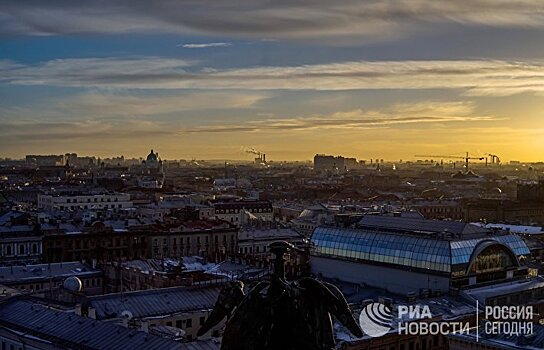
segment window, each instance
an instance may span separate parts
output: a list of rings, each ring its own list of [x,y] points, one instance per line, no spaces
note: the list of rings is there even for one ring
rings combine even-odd
[[[19,255],[24,255],[25,253],[25,248],[23,244],[22,243],[19,247]]]
[[[176,327],[181,329],[182,327],[182,320],[177,320],[176,323]]]
[[[192,319],[187,319],[186,322],[186,326],[187,328],[191,328],[192,326]]]

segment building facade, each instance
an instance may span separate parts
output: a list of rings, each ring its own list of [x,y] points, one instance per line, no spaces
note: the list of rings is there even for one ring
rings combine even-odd
[[[333,174],[344,173],[357,167],[357,160],[354,158],[347,158],[340,156],[335,156],[320,154],[316,154],[314,157],[314,171],[320,173],[329,173]]]
[[[0,267],[0,284],[28,293],[42,293],[54,291],[61,287],[66,279],[72,276],[78,277],[82,283],[82,293],[89,295],[94,295],[101,294],[103,289],[103,275],[102,271],[77,261],[71,262],[5,267]]]
[[[223,220],[238,226],[246,223],[253,218],[257,220],[266,221],[273,221],[273,208],[271,202],[267,201],[233,201],[231,202],[221,202],[213,204],[214,213],[215,219]]]
[[[117,193],[85,194],[76,193],[72,194],[50,194],[38,195],[38,208],[47,211],[66,211],[70,210],[74,211],[81,210],[108,210],[117,211],[133,207],[133,204],[128,194]]]
[[[154,232],[152,237],[149,241],[148,252],[150,258],[160,259],[163,258],[177,258],[185,256],[200,256],[209,258],[215,261],[220,261],[234,254],[237,250],[237,229],[227,223],[218,223],[214,225],[205,227],[197,224],[196,226],[187,223],[182,226],[175,228]]]
[[[80,261],[84,260],[88,262],[94,261],[101,262],[147,258],[148,244],[150,232],[145,230],[128,230],[116,231],[100,222],[96,222],[89,228],[81,232],[72,232],[68,233],[64,232],[47,234],[43,237],[43,256],[44,262]]]

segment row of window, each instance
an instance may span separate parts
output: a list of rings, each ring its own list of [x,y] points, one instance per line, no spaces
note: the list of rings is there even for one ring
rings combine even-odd
[[[58,207],[60,210],[69,209],[73,210],[76,209],[89,209],[89,205],[78,205],[64,206],[62,205]],[[110,208],[113,209],[118,208],[122,208],[122,204],[118,204],[118,205],[113,204],[109,205],[105,204],[106,205],[99,205],[98,208],[102,209],[102,208],[106,209]],[[91,208],[94,208],[94,206],[91,206]]]
[[[26,244],[19,244],[18,246],[18,250],[11,246],[16,246],[16,244],[10,245],[5,245],[4,250],[5,257],[6,256],[23,256],[34,255],[39,254],[39,248],[37,243],[33,243],[30,248],[31,249],[27,249]]]
[[[240,247],[239,249],[239,253],[244,254],[252,254],[253,252],[253,248],[252,246],[248,247],[247,246],[245,247]],[[267,245],[262,246],[264,247],[259,246],[255,246],[255,253],[264,253],[268,252],[269,248]]]
[[[86,201],[83,199],[78,200],[77,198],[71,199],[67,198],[66,203],[83,203]],[[105,201],[105,198],[100,198],[100,201],[98,201],[98,199],[96,196],[93,201],[95,202],[111,202],[112,200],[111,198],[107,198]],[[92,198],[87,198],[87,201],[85,202],[89,203],[92,202],[91,199]],[[113,199],[114,202],[118,202],[118,198],[117,197]]]
[[[186,236],[185,241],[187,245],[190,245],[192,241],[191,237],[187,237]],[[197,245],[202,243],[201,239],[201,235],[196,237],[196,241]],[[217,245],[219,240],[219,239],[218,235],[214,235],[214,241]],[[155,238],[153,241],[155,246],[159,244],[159,239]],[[168,245],[168,240],[167,238],[163,238],[163,245]],[[222,237],[222,241],[225,242],[227,241],[227,235],[223,235]],[[175,246],[178,242],[178,238],[173,238],[173,243]],[[231,242],[235,240],[235,236],[233,233],[230,237]],[[209,236],[205,236],[205,243],[209,243]],[[182,246],[183,244],[183,238],[179,238],[179,242]]]
[[[240,213],[241,210],[246,210],[252,213],[271,213],[272,211],[272,209],[265,209],[259,208],[257,209],[247,208],[245,209],[217,209],[214,211],[218,214],[231,214]]]

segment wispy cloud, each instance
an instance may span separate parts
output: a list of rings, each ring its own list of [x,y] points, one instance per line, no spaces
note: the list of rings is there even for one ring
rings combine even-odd
[[[260,90],[337,90],[403,89],[461,89],[468,95],[508,95],[525,92],[544,93],[544,62],[540,61],[525,62],[493,60],[442,60],[398,61],[360,61],[298,66],[269,66],[234,69],[197,68],[194,62],[185,60],[154,57],[139,57],[137,58],[95,58],[54,60],[34,65],[25,65],[7,62],[0,64],[0,82],[22,85],[53,85],[57,86],[144,89],[219,89]]]
[[[236,36],[240,37],[325,40],[337,41],[339,37],[357,41],[370,39],[375,40],[417,32],[429,25],[446,24],[500,26],[544,27],[544,9],[540,0],[459,0],[455,1],[443,0],[432,1],[418,0],[367,1],[351,0],[338,2],[326,0],[296,2],[288,1],[241,0],[233,2],[220,2],[211,0],[189,1],[164,1],[159,4],[151,4],[143,0],[115,0],[107,1],[93,0],[76,2],[68,0],[29,0],[25,1],[5,0],[0,5],[0,33],[6,35],[17,33],[40,35],[86,33],[147,33],[151,32],[168,33],[189,33]]]
[[[216,42],[212,43],[194,43],[180,44],[176,46],[186,48],[193,49],[207,48],[222,47],[227,47],[232,46],[232,43],[226,42]]]
[[[154,57],[122,57],[63,59],[57,59],[45,62],[41,64],[24,66],[8,61],[0,65],[0,82],[11,82],[24,85],[88,86],[117,87],[123,86],[136,88],[149,86],[149,82],[154,81],[156,87],[165,86],[169,84],[158,84],[168,76],[185,73],[186,68],[196,63],[188,60]],[[138,85],[141,81],[143,86]]]
[[[76,97],[64,98],[52,105],[54,110],[66,115],[74,111],[80,111],[79,113],[85,116],[149,116],[188,111],[196,111],[206,109],[237,109],[250,107],[267,96],[262,93],[211,92],[164,94],[156,96],[149,96],[103,93],[93,93],[83,94]]]
[[[0,131],[0,138],[4,141],[22,143],[50,141],[57,143],[69,140],[83,140],[90,141],[120,139],[137,139],[140,137],[154,137],[171,135],[175,135],[176,131],[171,130],[168,125],[160,122],[153,121],[131,120],[105,120],[85,119],[83,120],[67,120],[55,122],[35,120],[4,122]]]
[[[282,131],[301,131],[321,129],[325,130],[344,129],[367,129],[399,126],[405,124],[433,124],[457,122],[482,122],[499,120],[500,118],[489,115],[479,115],[475,113],[475,107],[473,103],[465,102],[421,102],[412,104],[398,104],[391,107],[378,110],[364,110],[360,109],[338,112],[328,115],[317,115],[288,118],[270,118],[249,121],[237,125],[229,124],[215,124],[198,126],[181,130],[190,133],[216,133],[239,132]]]
[[[166,135],[173,136],[183,133],[218,133],[241,132],[281,132],[317,130],[356,130],[398,127],[409,124],[420,125],[427,124],[438,125],[443,123],[464,122],[482,122],[495,121],[502,118],[490,115],[481,115],[475,112],[475,104],[468,102],[434,102],[430,101],[411,104],[397,104],[387,108],[366,110],[360,109],[338,112],[326,115],[313,115],[282,118],[258,118],[236,123],[207,124],[203,120],[193,127],[180,128],[178,123],[167,121],[130,119],[119,118],[126,110],[114,111],[110,118],[81,117],[77,120],[72,120],[68,117],[59,121],[47,121],[25,118],[18,120],[4,121],[0,133],[0,139],[31,140],[37,141],[63,139],[90,139],[131,138]],[[100,110],[106,105],[99,99]],[[152,109],[142,113],[154,113]],[[95,101],[95,97],[91,97],[90,101]]]

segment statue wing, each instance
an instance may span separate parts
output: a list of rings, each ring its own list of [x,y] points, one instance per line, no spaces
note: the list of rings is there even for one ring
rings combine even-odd
[[[207,333],[212,328],[221,322],[226,317],[230,317],[234,309],[240,304],[244,297],[243,283],[238,281],[227,284],[221,291],[218,297],[218,299],[212,311],[202,326],[198,331],[197,336],[201,336]]]
[[[312,278],[304,278],[299,281],[299,285],[305,289],[307,293],[317,296],[322,304],[331,315],[332,315],[356,337],[362,337],[363,333],[357,321],[355,320],[347,302],[343,295],[337,287],[332,284],[318,281]]]
[[[267,304],[266,297],[260,293],[269,286],[269,282],[264,281],[259,283],[252,289],[248,293],[236,309],[227,323],[223,336],[221,350],[245,350],[264,349],[266,339],[269,339],[269,334],[271,327],[271,308]]]

